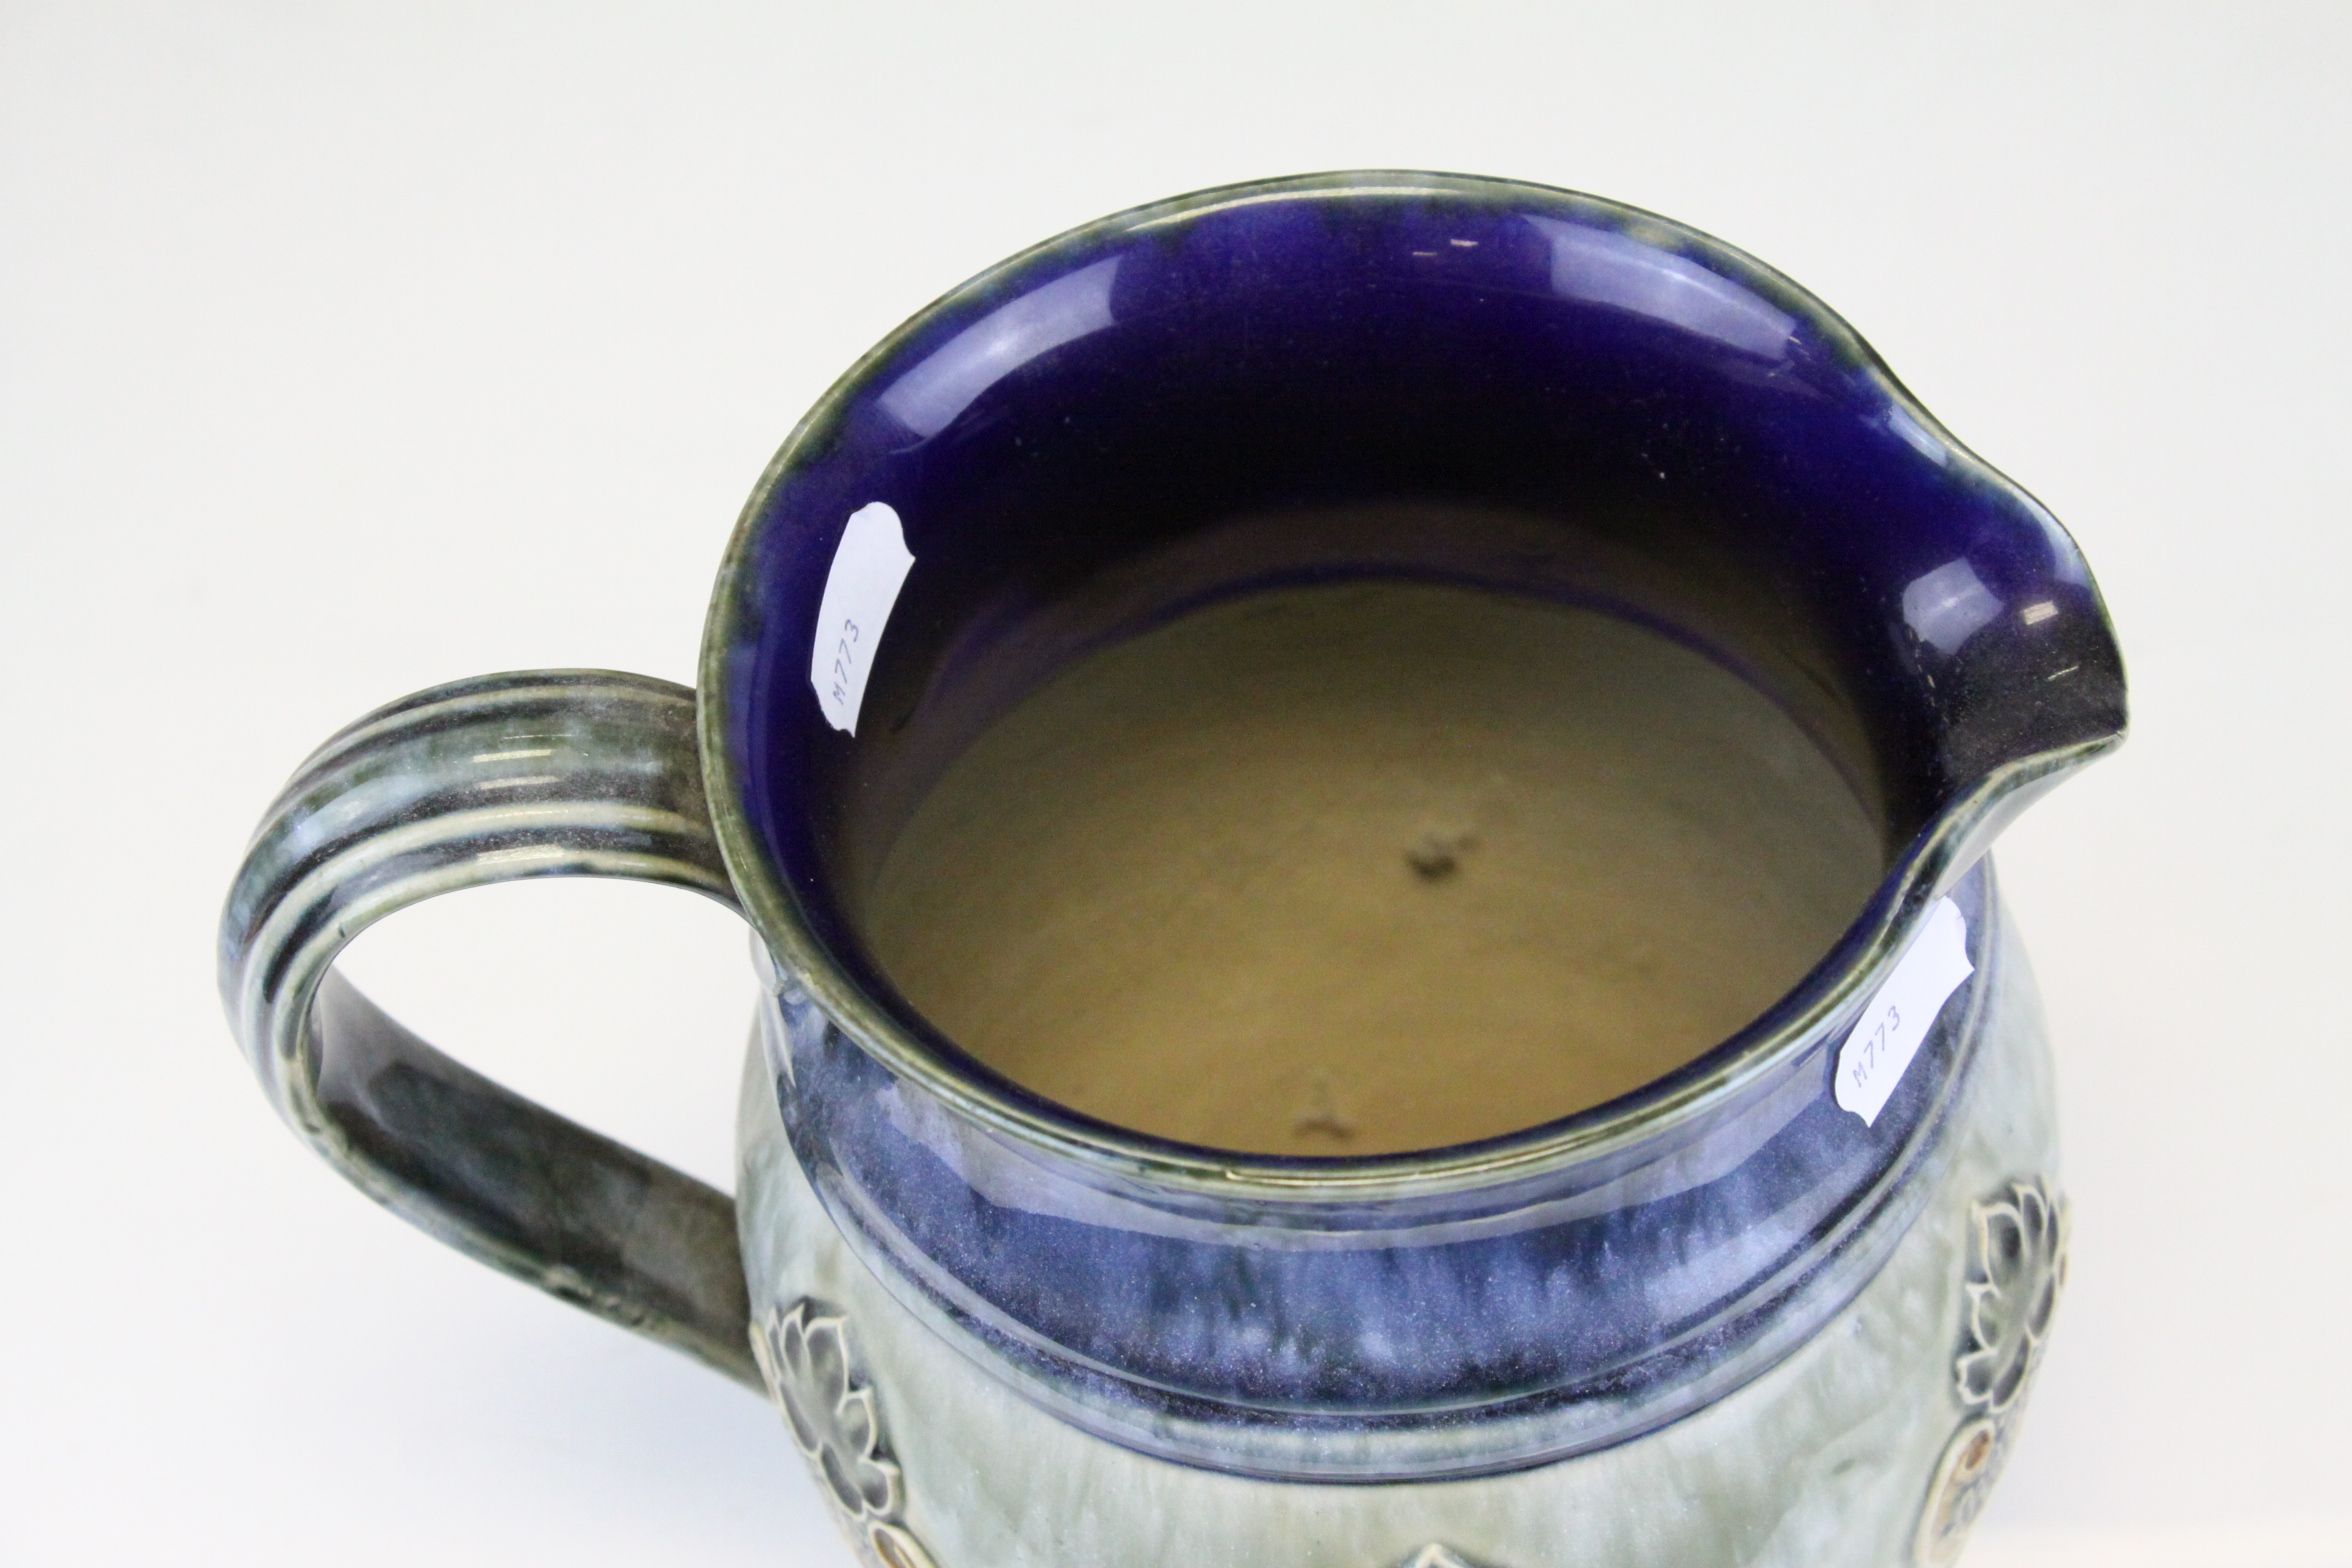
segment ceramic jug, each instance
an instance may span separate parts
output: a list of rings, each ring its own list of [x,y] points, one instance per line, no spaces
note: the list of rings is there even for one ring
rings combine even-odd
[[[2043,1025],[1986,848],[2014,811],[2123,734],[2124,675],[2084,558],[2046,510],[1949,436],[1838,317],[1783,276],[1704,234],[1623,205],[1524,183],[1417,173],[1347,173],[1211,190],[1093,222],[1002,263],[926,308],[851,368],[794,430],[754,491],[721,566],[695,690],[594,670],[506,674],[430,690],[371,713],[318,750],[267,813],[227,902],[219,958],[226,1008],[265,1090],[294,1130],[375,1199],[464,1251],[772,1395],[861,1560],[894,1568],[1681,1568],[1949,1563],[2007,1456],[2065,1279],[2067,1235]],[[870,955],[847,884],[947,757],[1072,658],[1192,607],[1276,582],[1409,578],[1608,607],[1696,647],[1770,697],[1834,759],[1884,838],[1886,875],[1797,988],[1693,1063],[1589,1112],[1471,1145],[1367,1158],[1277,1158],[1166,1142],[1074,1113],[992,1074],[903,1001]],[[507,1093],[410,1034],[334,973],[338,949],[383,915],[449,889],[550,874],[628,877],[697,889],[743,912],[764,994],[744,1077],[733,1199]],[[1333,525],[1329,504],[1398,495],[1476,503],[1459,527]]]

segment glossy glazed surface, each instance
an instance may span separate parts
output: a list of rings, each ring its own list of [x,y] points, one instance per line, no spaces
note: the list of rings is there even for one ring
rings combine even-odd
[[[1890,957],[1930,895],[1980,850],[2008,793],[2111,743],[2122,727],[2121,668],[2088,569],[2047,512],[1952,441],[1828,309],[1738,251],[1649,214],[1560,191],[1457,176],[1326,175],[1205,193],[1106,219],[1003,264],[915,318],[834,388],[778,456],[738,531],[705,647],[705,761],[720,789],[722,845],[753,916],[869,1050],[985,1119],[1180,1164],[1182,1155],[1067,1116],[995,1079],[914,1015],[878,972],[836,891],[859,880],[939,767],[993,716],[1078,650],[1207,599],[1279,581],[1410,575],[1599,601],[1701,640],[1746,672],[1839,759],[1888,828],[1897,873],[1806,989],[1713,1064],[1767,1048]],[[878,500],[896,509],[916,561],[875,661],[864,730],[854,741],[821,719],[806,680],[817,603],[847,516]],[[1318,526],[1324,506],[1400,498],[1481,503],[1540,523],[1444,530]]]
[[[835,1223],[786,1138],[767,1051],[746,1064],[738,1184],[756,1325],[778,1338],[794,1319],[828,1322],[844,1354],[812,1376],[778,1360],[780,1403],[838,1411],[802,1445],[828,1477],[886,1467],[892,1486],[878,1508],[855,1485],[824,1483],[864,1561],[894,1568],[1090,1568],[1103,1563],[1206,1563],[1255,1568],[1946,1568],[1960,1548],[2014,1438],[2065,1268],[2050,1068],[2029,971],[1996,902],[1964,1047],[1969,1064],[1932,1161],[1913,1171],[1902,1232],[1859,1292],[1770,1365],[1678,1420],[1554,1462],[1458,1479],[1465,1456],[1493,1452],[1494,1412],[1468,1409],[1407,1438],[1368,1425],[1348,1435],[1366,1453],[1410,1444],[1422,1467],[1381,1486],[1270,1480],[1155,1456],[1072,1417],[1054,1383],[1000,1354]],[[1569,1429],[1640,1403],[1603,1392],[1553,1415]],[[1442,1314],[1422,1332],[1440,1340],[1463,1320]]]
[[[730,1199],[704,1184],[513,1094],[407,1031],[333,969],[343,947],[376,921],[433,895],[544,875],[622,877],[685,888],[728,901],[693,742],[694,694],[667,682],[604,671],[551,670],[482,677],[430,689],[373,711],[325,742],[290,780],[257,829],[222,912],[217,957],[222,1002],[266,1096],[291,1129],[370,1197],[479,1261],[679,1349],[739,1381],[753,1381]]]
[[[1801,1339],[1864,1282],[1910,1217],[1964,1071],[1983,982],[1974,978],[1948,1003],[1887,1108],[1871,1126],[1835,1105],[1830,1079],[1850,1016],[1702,1115],[1614,1152],[1475,1188],[1359,1201],[1340,1188],[1271,1200],[1178,1191],[974,1127],[863,1052],[788,982],[768,1047],[785,1129],[829,1213],[876,1265],[1052,1394],[1059,1409],[1146,1451],[1248,1472],[1366,1477],[1449,1463],[1488,1469],[1621,1438],[1719,1393]],[[1983,873],[1956,890],[1980,973],[1991,947]],[[1482,1442],[1362,1441],[1368,1433],[1447,1432],[1471,1410],[1482,1419]]]
[[[1081,1418],[1128,1424],[1121,1440],[1235,1469],[1349,1475],[1383,1464],[1352,1440],[1373,1429],[1441,1428],[1463,1407],[1488,1417],[1477,1466],[1625,1435],[1621,1413],[1570,1433],[1602,1388],[1693,1402],[1802,1337],[1869,1276],[1961,1070],[1953,1003],[1875,1125],[1838,1111],[1827,1095],[1832,1053],[1937,896],[1952,894],[1982,941],[1980,855],[2008,809],[2121,734],[2121,666],[2088,569],[2047,512],[1944,435],[1835,315],[1781,277],[1703,235],[1607,202],[1506,182],[1374,173],[1215,191],[1108,219],[1014,259],[918,316],[841,382],[789,441],[745,512],[706,645],[704,759],[719,789],[721,846],[791,996],[779,1080],[786,1125],[836,1223]],[[1625,1099],[1551,1126],[1423,1157],[1286,1161],[1206,1154],[1093,1123],[998,1080],[920,1020],[877,974],[841,901],[937,770],[986,721],[1073,653],[1196,604],[1270,583],[1373,576],[1448,581],[1598,603],[1706,645],[1811,732],[1885,827],[1890,871],[1864,913],[1791,995],[1718,1049]],[[915,564],[874,662],[867,724],[854,740],[820,720],[806,678],[816,599],[848,514],[879,500],[901,517]],[[1359,500],[1462,503],[1474,527],[1381,526]]]
[[[1449,176],[1364,174],[1214,191],[1107,219],[1015,259],[918,316],[824,398],[756,491],[719,583],[699,694],[597,671],[494,676],[397,702],[329,741],[264,820],[221,924],[223,998],[266,1090],[293,1128],[370,1194],[484,1261],[770,1388],[866,1556],[887,1568],[1143,1561],[1659,1564],[1948,1562],[2005,1458],[2067,1267],[2039,1022],[1982,853],[2008,812],[2121,737],[2122,670],[2088,570],[2047,513],[1944,436],[1834,315],[1737,251],[1642,213],[1558,191]],[[1705,646],[1807,729],[1884,827],[1889,871],[1863,914],[1790,995],[1717,1049],[1629,1095],[1555,1124],[1429,1153],[1350,1160],[1228,1157],[1089,1121],[994,1078],[916,1018],[875,974],[842,897],[960,742],[1080,649],[1251,587],[1369,577],[1419,579],[1594,603]],[[375,919],[436,892],[542,873],[635,876],[741,900],[773,999],[744,1111],[740,1273],[727,1256],[727,1199],[488,1085],[398,1027],[329,972],[342,943]],[[820,719],[809,681],[816,611],[847,515],[880,499],[903,515],[916,563],[854,737]],[[1874,993],[1945,898],[1966,923],[1968,968],[1873,1118],[1840,1108],[1831,1082]],[[1474,527],[1399,526],[1343,502],[1461,504]]]

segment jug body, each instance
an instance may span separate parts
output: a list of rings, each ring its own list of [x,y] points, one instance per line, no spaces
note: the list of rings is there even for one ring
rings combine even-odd
[[[773,967],[742,1097],[738,1189],[754,1338],[772,1392],[854,1546],[873,1564],[1050,1568],[1097,1562],[1216,1562],[1242,1567],[1678,1568],[1703,1563],[1835,1568],[1952,1561],[2011,1446],[2063,1277],[2065,1237],[2047,1044],[2029,970],[1982,865],[1959,887],[1975,966],[1924,1051],[1949,1086],[1918,1110],[1897,1157],[1859,1179],[1836,1161],[1811,1166],[1801,1193],[1775,1175],[1807,1164],[1789,1144],[1871,1134],[1848,1112],[1808,1121],[1771,1095],[1713,1128],[1699,1151],[1670,1131],[1631,1133],[1601,1175],[1565,1174],[1468,1213],[1402,1185],[1383,1199],[1301,1189],[1282,1215],[1074,1172],[953,1125],[917,1087],[881,1077]],[[1559,1344],[1605,1342],[1591,1314],[1638,1316],[1646,1358],[1552,1362],[1550,1391],[1498,1372],[1536,1361],[1523,1346],[1445,1357],[1444,1409],[1368,1401],[1360,1384],[1273,1392],[1284,1357],[1373,1365],[1379,1351],[1312,1339],[1338,1315],[1373,1340],[1410,1322],[1432,1341],[1470,1340],[1481,1314],[1508,1314],[1561,1250],[1639,1232],[1652,1244],[1639,1285],[1666,1265],[1714,1276],[1688,1296],[1711,1315],[1665,1328],[1609,1290],[1544,1292],[1538,1320]],[[1759,1191],[1809,1220],[1763,1261],[1725,1240],[1755,1224]],[[1285,1245],[1294,1259],[1332,1262],[1342,1300],[1254,1264]],[[1839,1037],[1830,1030],[1800,1072],[1824,1103]],[[923,1247],[937,1214],[993,1250]],[[1171,1388],[1170,1367],[1225,1368],[1219,1387]],[[1339,1264],[1359,1248],[1379,1248],[1380,1268],[1350,1274]],[[1069,1259],[1092,1254],[1122,1274],[1119,1287]]]
[[[515,672],[419,692],[338,733],[295,774],[251,843],[220,924],[220,985],[239,1042],[286,1123],[370,1196],[485,1263],[684,1352],[773,1397],[857,1551],[887,1568],[1038,1568],[1136,1562],[1441,1567],[1948,1563],[2008,1457],[2065,1278],[2066,1231],[2042,1024],[1986,851],[2011,813],[2122,738],[2125,682],[2112,628],[2081,553],[2045,509],[1944,432],[1842,320],[1787,279],[1710,237],[1614,202],[1509,181],[1373,170],[1210,190],[1091,223],[1002,263],[918,313],[820,398],[754,489],[717,579],[695,690],[605,671]],[[1444,1145],[1321,1158],[1164,1136],[1064,1104],[985,1063],[901,990],[870,929],[878,870],[943,771],[1027,697],[1093,654],[1266,589],[1333,584],[1436,584],[1479,605],[1571,607],[1661,634],[1775,709],[1847,797],[1877,880],[1808,971],[1730,1036],[1604,1100]],[[696,890],[744,914],[766,995],[746,1076],[734,1200],[512,1094],[420,1041],[332,972],[338,951],[376,919],[447,890],[536,875],[620,876]],[[1437,1026],[1428,1048],[1476,1057],[1477,1029]]]

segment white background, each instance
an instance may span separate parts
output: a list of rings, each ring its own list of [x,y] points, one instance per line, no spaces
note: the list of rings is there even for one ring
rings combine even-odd
[[[959,8],[17,4],[0,4],[0,692],[6,704],[0,1119],[8,1262],[0,1323],[0,1561],[844,1563],[779,1424],[750,1396],[438,1249],[348,1191],[273,1122],[231,1047],[212,992],[213,918],[247,830],[304,751],[363,708],[430,682],[503,667],[598,663],[688,680],[710,579],[740,500],[795,417],[864,347],[933,295],[1008,251],[1104,211],[1215,182],[1322,167],[1404,165],[1502,173],[1608,193],[1699,224],[1783,267],[1846,313],[1949,425],[2068,521],[2101,577],[2132,665],[2135,737],[2034,811],[1999,853],[2046,986],[2058,1042],[2078,1250],[2061,1332],[1973,1565],[2352,1563],[2346,1049],[2341,637],[2345,627],[2351,11],[2341,6],[1610,6],[1015,3]],[[351,967],[405,1018],[519,1087],[722,1181],[750,989],[741,933],[715,905],[629,887],[530,885],[446,902],[363,940]]]

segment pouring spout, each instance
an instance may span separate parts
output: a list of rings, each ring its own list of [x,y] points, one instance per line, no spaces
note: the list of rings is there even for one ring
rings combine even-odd
[[[1900,617],[1910,645],[1904,652],[1939,727],[1942,770],[1953,785],[1969,790],[1988,775],[2040,759],[2036,774],[2082,762],[2119,742],[2126,725],[2124,674],[2113,628],[2087,567],[2072,540],[2028,498],[2018,495],[2012,505],[2039,515],[2014,520],[2028,525],[2015,532],[1980,533],[1971,551],[1934,566],[1903,585]]]
[[[2126,680],[2115,628],[2080,548],[2049,512],[2021,488],[1955,447],[1954,456],[1968,463],[1976,517],[1961,549],[1910,573],[1894,594],[1896,651],[1892,686],[1909,696],[1907,750],[1922,810],[1905,862],[1911,898],[1931,897],[1974,862],[2017,814],[2066,776],[2120,744],[2127,727]]]

